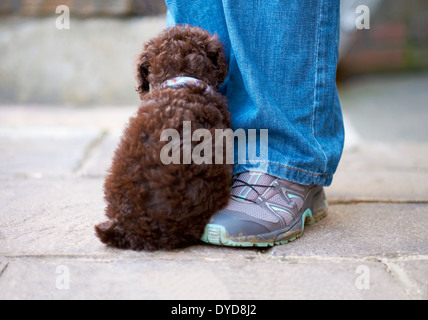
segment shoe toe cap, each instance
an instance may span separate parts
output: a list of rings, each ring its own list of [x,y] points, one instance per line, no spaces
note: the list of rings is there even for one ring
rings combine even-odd
[[[256,218],[249,217],[242,213],[228,210],[223,210],[216,213],[212,218],[208,224],[217,225],[223,227],[227,232],[230,236],[234,237],[247,236],[258,235],[268,233],[271,231],[266,224],[266,222],[255,219]]]

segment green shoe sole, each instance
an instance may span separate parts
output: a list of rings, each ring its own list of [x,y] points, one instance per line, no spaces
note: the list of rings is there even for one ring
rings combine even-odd
[[[206,226],[204,234],[201,240],[206,243],[207,243],[219,246],[242,247],[271,247],[288,243],[300,238],[304,232],[305,226],[310,226],[320,221],[328,216],[328,210],[322,211],[313,215],[312,212],[309,208],[303,214],[301,219],[297,221],[292,225],[284,229],[276,231],[271,233],[254,236],[231,237],[223,226],[214,224],[209,224]]]

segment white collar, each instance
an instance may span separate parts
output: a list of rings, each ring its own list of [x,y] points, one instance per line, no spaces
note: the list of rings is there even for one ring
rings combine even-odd
[[[171,79],[164,82],[161,86],[161,88],[173,88],[191,86],[195,86],[200,88],[204,90],[212,95],[216,92],[212,89],[212,87],[205,83],[205,82],[195,78],[189,77],[177,77],[172,79]]]

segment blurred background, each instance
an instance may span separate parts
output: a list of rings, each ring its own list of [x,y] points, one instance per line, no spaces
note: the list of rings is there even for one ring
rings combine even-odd
[[[144,42],[155,35],[165,27],[164,17],[166,10],[165,2],[157,0],[0,0],[0,103],[73,105],[74,106],[135,104],[138,100],[134,90],[135,86],[134,71],[135,57],[142,48]],[[70,9],[71,24],[69,30],[57,30],[56,19],[61,15],[55,13],[58,5],[67,5]]]
[[[166,8],[164,1],[157,0],[0,0],[0,104],[48,104],[81,106],[134,104],[138,101],[134,89],[134,61],[144,42],[164,28]],[[342,0],[342,28],[341,59],[338,76],[340,85],[357,76],[370,74],[414,72],[428,68],[428,0],[368,0],[364,1]],[[55,12],[58,5],[68,5],[71,13],[71,30],[57,30],[55,23],[58,16]],[[370,8],[370,30],[358,30],[355,25],[358,15],[355,8],[362,3]]]

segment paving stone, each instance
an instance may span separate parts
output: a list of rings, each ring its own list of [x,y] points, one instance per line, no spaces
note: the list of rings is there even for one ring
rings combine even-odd
[[[415,299],[428,300],[428,260],[419,258],[415,260],[408,259],[404,259],[392,263],[399,268],[398,270],[394,268],[391,272],[406,285],[406,292],[410,295]]]
[[[339,170],[335,176],[332,186],[326,189],[327,197],[333,202],[350,201],[354,200],[371,201],[393,201],[406,202],[421,201],[428,202],[428,172],[401,172],[385,171],[381,170],[377,171],[373,170],[357,171]]]
[[[240,250],[210,246],[195,246],[185,250],[155,253],[142,253],[112,249],[105,246],[94,236],[94,225],[105,220],[104,213],[105,205],[103,199],[103,179],[68,179],[39,180],[33,179],[12,179],[0,180],[0,207],[0,255],[15,256],[33,256],[66,255],[126,258],[144,257],[150,259],[186,259],[190,257],[194,259],[205,258],[214,260],[218,259],[248,256],[255,257],[260,252],[256,250]]]
[[[95,224],[104,221],[103,179],[78,179],[66,180],[3,180],[0,185],[1,199],[0,254],[17,256],[28,255],[82,255],[134,257],[141,254],[110,249],[101,244],[95,236],[93,230]],[[352,257],[361,258],[369,256],[382,256],[428,254],[428,205],[390,204],[361,204],[357,205],[336,205],[331,207],[329,217],[317,224],[308,228],[301,239],[287,245],[275,247],[272,251],[274,255],[285,256],[295,256]],[[190,249],[171,253],[151,254],[142,254],[153,258],[172,259],[185,259],[185,257],[218,258],[236,255],[242,256],[257,256],[260,251],[255,250],[224,249],[211,246],[195,246]]]
[[[108,174],[108,170],[110,169],[114,153],[117,147],[121,137],[120,133],[112,134],[110,133],[105,135],[102,140],[90,154],[87,160],[81,169],[78,173],[79,175],[87,177],[104,177]]]
[[[7,263],[4,261],[0,261],[0,278],[1,276],[5,270],[7,266]]]
[[[185,250],[155,253],[142,253],[112,249],[105,246],[97,239],[94,233],[95,224],[105,221],[104,213],[105,207],[103,199],[103,179],[58,179],[48,180],[16,179],[0,180],[0,246],[0,255],[19,257],[20,256],[31,256],[68,255],[117,258],[118,257],[127,258],[144,257],[150,259],[164,259],[168,260],[177,259],[221,259],[225,257],[229,259],[239,258],[243,256],[256,257],[260,252],[256,250],[240,250],[210,246],[195,246]]]
[[[331,206],[329,216],[317,224],[306,228],[304,236],[298,240],[289,244],[273,248],[272,254],[276,256],[310,256],[355,258],[374,257],[386,257],[418,255],[428,255],[428,204],[356,204],[354,205],[337,205]]]
[[[340,169],[345,170],[352,171],[373,170],[371,171],[379,170],[397,172],[413,172],[417,171],[424,172],[428,172],[428,163],[426,159],[428,155],[428,140],[426,143],[410,142],[399,142],[392,143],[382,142],[359,141],[358,145],[352,150],[344,152],[340,166]]]
[[[33,127],[62,127],[71,128],[75,131],[84,130],[97,130],[118,133],[122,132],[130,117],[134,115],[138,109],[138,104],[133,105],[113,107],[115,106],[100,106],[89,108],[82,108],[62,106],[60,108],[56,106],[36,106],[14,105],[0,105],[0,126],[5,128],[10,127],[14,128]]]
[[[219,262],[191,261],[146,261],[142,260],[128,261],[81,261],[26,259],[28,260],[11,261],[6,271],[0,279],[0,299],[174,299],[194,300],[219,299],[258,299],[265,300],[288,299],[409,299],[401,283],[387,272],[384,264],[376,262],[336,262],[315,260],[306,262],[270,260],[266,261],[243,260],[238,263],[225,261]],[[359,270],[363,270],[365,279],[361,280]],[[368,285],[365,290],[360,283]]]
[[[91,252],[97,243],[94,235],[93,226],[103,218],[104,208],[102,193],[102,180],[90,180],[82,181],[77,179],[65,180],[36,180],[0,180],[0,203],[1,207],[0,214],[0,254],[59,254],[86,253]]]
[[[428,76],[428,72],[418,72],[411,76],[404,74],[393,76],[372,75],[364,77],[360,77],[348,82],[340,91],[341,104],[346,114],[352,121],[354,127],[364,141],[388,142],[392,144],[403,142],[415,142],[428,143],[428,128],[426,121],[428,114],[426,103],[427,92],[425,88]]]
[[[85,155],[85,151],[94,139],[98,138],[99,132],[95,130],[77,130],[72,128],[56,127],[47,128],[45,127],[30,127],[8,128],[2,127],[0,130],[0,176],[34,177],[39,178],[53,176],[58,176],[71,175],[78,167]]]
[[[350,200],[355,199],[391,201],[428,201],[428,185],[426,182],[428,178],[428,163],[426,159],[428,156],[428,143],[398,143],[394,144],[379,142],[361,142],[358,147],[344,153],[343,157],[331,187],[327,189],[327,194],[331,200]]]

